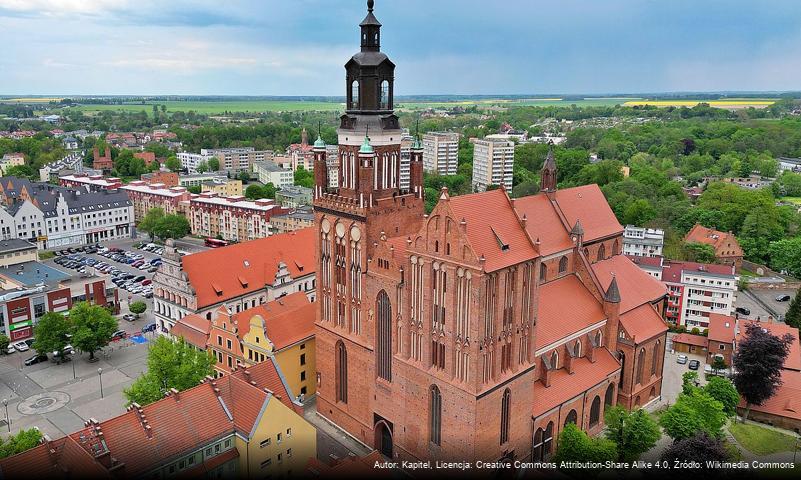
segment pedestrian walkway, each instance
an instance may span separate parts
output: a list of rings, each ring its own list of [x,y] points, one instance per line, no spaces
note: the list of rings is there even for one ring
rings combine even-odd
[[[344,431],[329,421],[318,414],[316,408],[316,398],[313,398],[304,404],[304,418],[315,427],[318,433],[318,443],[317,447],[319,460],[327,463],[338,458],[343,458],[349,455],[364,456],[371,452],[372,448],[366,446]]]

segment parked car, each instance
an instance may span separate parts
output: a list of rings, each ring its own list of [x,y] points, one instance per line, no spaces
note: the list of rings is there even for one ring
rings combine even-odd
[[[17,341],[19,342],[15,342],[11,345],[18,351],[21,352],[28,351],[29,349],[29,345],[24,341]]]
[[[689,369],[694,370],[698,370],[700,365],[700,362],[697,360],[691,360],[688,365]]]
[[[35,342],[35,338],[34,337],[30,337],[30,338],[24,340],[24,342],[28,347],[32,347],[33,343]]]
[[[141,282],[141,283],[144,287],[145,286],[152,284],[152,280],[148,279],[146,279]]]
[[[155,322],[151,322],[144,326],[141,330],[144,334],[144,332],[156,331],[157,325]]]
[[[686,364],[688,361],[688,357],[685,355],[678,355],[677,359],[677,363],[680,364]]]
[[[7,348],[5,353],[7,354],[11,354],[17,352],[17,351],[13,345],[14,344],[9,344]]]
[[[137,317],[133,314],[125,314],[124,316],[123,314],[123,319],[130,322],[134,321],[136,318]]]
[[[750,309],[743,307],[736,307],[735,312],[744,315],[750,315],[751,312]]]
[[[785,302],[791,300],[791,296],[787,294],[782,294],[784,295],[779,295],[774,299],[778,302]]]
[[[29,366],[37,364],[41,362],[47,361],[48,357],[44,354],[38,354],[37,352],[37,354],[31,357],[30,357],[24,361],[25,366]]]
[[[123,330],[119,330],[113,333],[111,340],[114,341],[123,339],[127,337],[127,333]]]
[[[137,277],[134,280],[134,282],[141,282],[146,279],[146,277],[142,275]]]

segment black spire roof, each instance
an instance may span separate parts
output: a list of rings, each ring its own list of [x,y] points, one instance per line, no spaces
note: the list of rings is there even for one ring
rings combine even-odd
[[[373,0],[367,0],[368,12],[365,18],[360,24],[360,26],[368,26],[368,25],[381,27],[381,24],[373,14],[374,2]]]

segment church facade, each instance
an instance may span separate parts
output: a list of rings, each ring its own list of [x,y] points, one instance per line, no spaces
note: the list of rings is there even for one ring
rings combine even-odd
[[[592,434],[602,430],[604,411],[611,405],[642,406],[660,396],[667,326],[663,319],[666,288],[622,255],[622,229],[597,185],[558,190],[556,161],[550,151],[543,167],[540,194],[514,199],[503,189],[452,198],[444,188],[432,213],[425,215],[421,145],[418,138],[411,147],[409,188],[399,186],[401,129],[393,111],[394,65],[380,49],[381,28],[370,1],[361,29],[361,50],[345,64],[347,108],[339,123],[337,179],[328,179],[325,144],[319,137],[313,147],[315,167],[314,207],[318,252],[318,314],[316,325],[318,386],[317,413],[389,458],[461,460],[546,459],[554,452],[557,435],[571,421]]]

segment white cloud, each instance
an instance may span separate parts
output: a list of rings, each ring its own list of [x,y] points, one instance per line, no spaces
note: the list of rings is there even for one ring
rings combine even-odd
[[[21,13],[36,13],[44,15],[53,16],[80,14],[88,14],[95,15],[107,12],[113,10],[118,10],[127,8],[133,3],[129,0],[0,0],[0,9]]]

